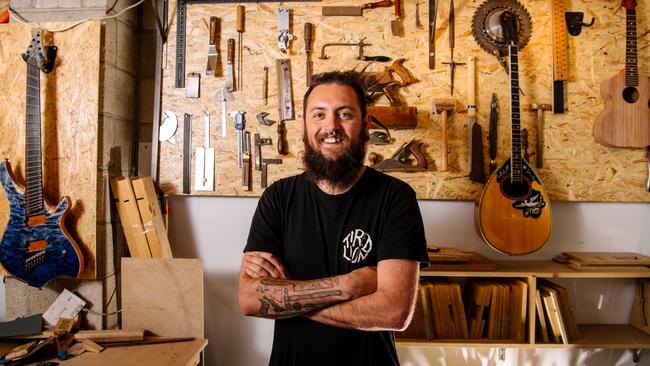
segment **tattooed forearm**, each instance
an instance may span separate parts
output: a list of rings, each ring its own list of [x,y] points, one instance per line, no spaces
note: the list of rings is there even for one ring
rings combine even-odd
[[[257,290],[260,294],[258,299],[261,305],[259,315],[263,317],[281,319],[300,315],[314,311],[344,300],[343,290],[336,288],[339,279],[327,279],[308,281],[293,281],[262,278]]]

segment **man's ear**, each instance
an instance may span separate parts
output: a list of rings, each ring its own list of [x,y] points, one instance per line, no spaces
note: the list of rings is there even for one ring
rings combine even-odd
[[[366,117],[364,122],[364,126],[363,126],[367,133],[368,131],[369,133],[370,126],[371,128],[372,119],[370,114],[368,113],[366,113]]]

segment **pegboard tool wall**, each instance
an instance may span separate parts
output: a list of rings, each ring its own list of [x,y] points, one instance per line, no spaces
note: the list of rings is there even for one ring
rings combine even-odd
[[[451,115],[448,132],[449,146],[449,172],[439,172],[441,135],[440,116],[432,114],[432,98],[449,97],[450,82],[449,67],[441,63],[449,60],[448,31],[449,1],[439,1],[436,35],[436,63],[433,71],[428,68],[428,10],[426,2],[419,5],[422,27],[415,27],[416,0],[402,1],[402,37],[392,36],[390,23],[394,18],[394,7],[363,10],[363,17],[327,17],[321,15],[321,6],[362,5],[363,1],[327,1],[320,2],[249,3],[233,4],[195,4],[187,6],[185,71],[201,73],[199,98],[186,98],[186,89],[174,88],[176,25],[176,4],[170,3],[170,29],[163,73],[163,111],[174,111],[179,122],[174,142],[161,142],[159,184],[166,194],[182,194],[183,113],[193,114],[192,139],[191,194],[227,196],[260,196],[260,172],[253,170],[252,191],[246,191],[241,184],[241,171],[237,165],[237,138],[233,118],[228,117],[227,137],[221,137],[221,108],[219,97],[225,83],[226,39],[238,39],[236,28],[236,5],[245,5],[245,31],[243,35],[243,91],[234,91],[235,100],[227,103],[228,111],[242,110],[246,112],[246,130],[273,139],[273,146],[262,146],[263,158],[282,158],[282,165],[268,165],[268,183],[301,171],[302,131],[302,97],[305,91],[305,50],[303,30],[306,22],[314,23],[312,73],[334,70],[360,69],[368,63],[355,59],[358,52],[356,47],[333,47],[326,50],[329,60],[318,59],[324,43],[338,42],[355,43],[363,38],[372,45],[364,49],[365,55],[382,55],[406,59],[404,65],[419,81],[397,91],[404,104],[417,107],[417,129],[391,130],[392,145],[369,145],[369,150],[388,158],[403,143],[415,138],[425,143],[424,153],[430,166],[426,172],[390,173],[410,183],[420,199],[477,200],[484,185],[471,182],[468,176],[467,108]],[[609,148],[596,143],[592,135],[593,121],[605,105],[600,93],[601,83],[625,68],[625,10],[615,0],[566,1],[564,10],[585,12],[585,23],[594,17],[596,23],[576,37],[568,36],[569,79],[566,83],[565,114],[544,113],[545,134],[544,167],[537,171],[552,200],[577,201],[650,202],[650,195],[645,189],[648,171],[645,149]],[[510,157],[509,78],[494,56],[482,51],[473,38],[471,28],[473,14],[482,1],[455,1],[456,29],[454,61],[465,62],[470,54],[476,57],[477,121],[483,128],[484,164],[487,173],[488,126],[491,94],[497,92],[500,109],[497,163]],[[552,103],[553,59],[550,0],[523,0],[523,4],[531,15],[533,26],[531,39],[519,53],[520,85],[525,94],[521,96],[521,127],[528,129],[530,161],[534,167],[537,114],[529,108],[531,103]],[[289,155],[277,155],[277,124],[265,126],[256,121],[256,113],[268,111],[270,120],[278,120],[278,101],[275,63],[280,58],[290,58],[296,120],[286,121]],[[210,143],[215,149],[215,191],[194,191],[195,148],[204,145],[204,113],[211,114]],[[650,75],[648,20],[650,13],[648,2],[640,0],[637,6],[638,66],[640,75]],[[219,58],[216,76],[205,76],[210,15],[220,17]],[[291,32],[294,36],[286,54],[281,53],[277,44],[279,8],[291,8]],[[460,106],[466,105],[468,91],[467,66],[456,67],[454,96]],[[268,69],[268,105],[264,104],[262,90],[265,65]],[[391,63],[373,63],[367,71],[379,71]],[[383,97],[375,104],[388,105],[388,100]]]

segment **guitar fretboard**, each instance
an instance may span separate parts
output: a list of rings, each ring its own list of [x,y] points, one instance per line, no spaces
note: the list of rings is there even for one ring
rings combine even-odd
[[[511,116],[511,144],[512,148],[511,165],[511,183],[522,183],[522,169],[521,146],[520,112],[519,88],[518,75],[518,49],[516,45],[509,45],[510,63],[510,72]]]
[[[636,13],[635,9],[626,9],[626,69],[625,73],[626,79],[625,86],[639,86],[637,59],[637,42],[636,19]]]
[[[26,100],[26,115],[25,162],[25,180],[26,184],[25,197],[25,206],[27,216],[34,216],[43,213],[44,209],[42,182],[41,134],[40,103],[40,69],[35,65],[33,61],[27,61]]]

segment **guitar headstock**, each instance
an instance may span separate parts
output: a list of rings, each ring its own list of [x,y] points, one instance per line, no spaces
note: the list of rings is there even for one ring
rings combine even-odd
[[[635,9],[636,5],[637,5],[636,0],[622,0],[620,5],[628,10],[632,10]]]
[[[515,14],[510,11],[505,11],[500,14],[499,19],[501,24],[502,32],[507,44],[512,45],[517,45],[519,36],[517,26],[517,18]]]
[[[32,38],[25,52],[21,55],[24,61],[29,64],[37,67],[42,71],[47,73],[51,71],[54,65],[54,61],[56,54],[56,46],[47,47],[43,45],[43,41],[42,39],[43,33],[41,29],[31,29]]]

